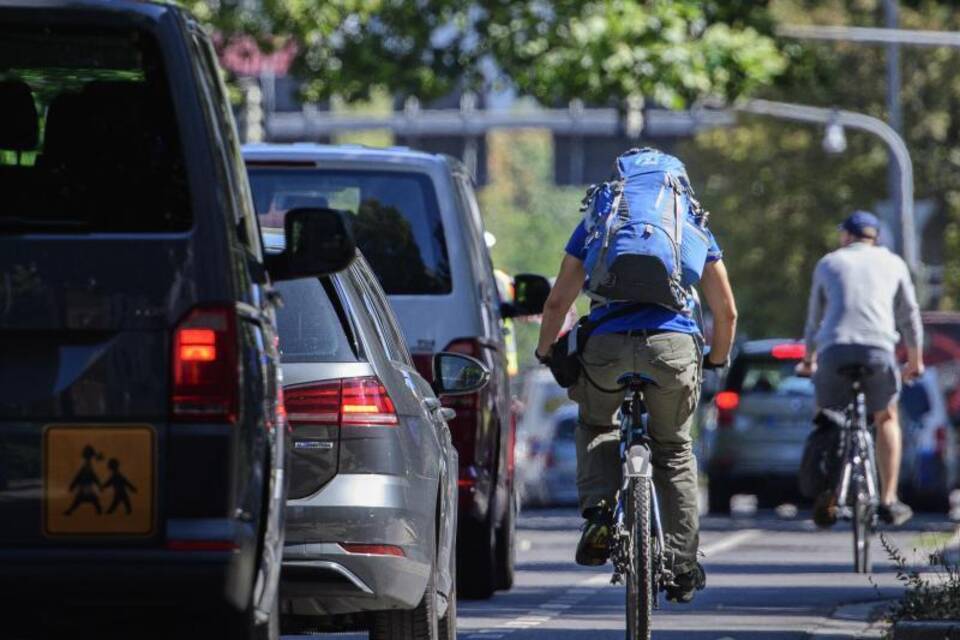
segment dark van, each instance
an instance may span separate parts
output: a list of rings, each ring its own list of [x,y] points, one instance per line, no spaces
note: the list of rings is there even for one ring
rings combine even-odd
[[[210,624],[203,637],[276,638],[276,606],[286,484],[284,468],[287,433],[279,382],[273,294],[267,274],[287,278],[321,274],[347,265],[354,252],[342,220],[312,214],[288,216],[286,230],[299,238],[282,254],[265,258],[229,107],[209,39],[188,14],[172,6],[129,2],[0,2],[0,608],[6,636],[12,626],[67,625],[76,617],[102,614],[106,622],[130,617],[143,606],[153,613],[141,628],[153,630],[166,621]],[[321,238],[324,258],[312,263],[301,250]],[[157,608],[168,605],[176,615],[156,615]]]

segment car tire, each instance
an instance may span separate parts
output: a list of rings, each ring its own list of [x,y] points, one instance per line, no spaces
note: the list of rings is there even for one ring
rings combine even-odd
[[[516,520],[518,508],[517,496],[515,491],[511,491],[508,506],[502,522],[496,533],[496,568],[497,572],[496,585],[496,590],[508,590],[513,587],[515,576],[516,542]]]
[[[730,487],[730,479],[721,477],[710,477],[708,485],[708,498],[709,514],[729,515],[731,512],[731,501],[733,493]]]
[[[489,599],[496,590],[497,571],[496,554],[496,531],[493,525],[493,510],[491,506],[487,521],[483,523],[468,523],[460,529],[457,544],[457,558],[458,572],[457,591],[464,597],[472,599]]]
[[[436,569],[435,563],[431,569],[423,596],[420,602],[414,609],[404,610],[391,610],[379,612],[373,614],[369,632],[369,640],[437,640],[441,639],[437,608]]]
[[[446,613],[439,620],[439,640],[456,640],[457,636],[457,603],[456,588],[455,585],[448,599],[448,603]]]

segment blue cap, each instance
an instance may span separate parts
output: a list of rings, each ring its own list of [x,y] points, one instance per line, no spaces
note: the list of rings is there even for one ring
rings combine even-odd
[[[877,217],[869,211],[859,210],[854,212],[846,218],[839,228],[855,236],[862,238],[871,238],[875,239],[879,236],[880,223]]]

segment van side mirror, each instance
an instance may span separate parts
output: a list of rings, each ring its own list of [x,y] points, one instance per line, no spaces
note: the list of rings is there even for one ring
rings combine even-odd
[[[348,267],[356,256],[357,247],[353,236],[349,214],[338,210],[319,208],[297,208],[287,212],[284,219],[284,249],[281,253],[266,255],[266,265],[271,278],[276,281],[310,277],[320,277],[340,271]]]
[[[461,354],[448,352],[440,352],[435,355],[433,361],[433,385],[435,393],[439,396],[465,395],[482,389],[488,382],[490,375],[489,369],[480,361],[472,357]]]
[[[551,289],[551,285],[548,279],[542,276],[534,274],[517,274],[514,278],[514,300],[510,303],[501,306],[501,315],[507,318],[536,315],[541,314]]]

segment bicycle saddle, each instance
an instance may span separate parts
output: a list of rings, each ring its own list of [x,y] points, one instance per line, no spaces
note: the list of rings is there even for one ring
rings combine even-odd
[[[633,389],[638,389],[648,385],[658,386],[655,380],[642,374],[635,372],[630,372],[620,376],[617,380],[617,385],[623,387]]]
[[[855,380],[859,380],[869,376],[873,373],[873,369],[870,366],[862,364],[851,364],[847,365],[844,365],[838,368],[838,373],[843,376]]]

